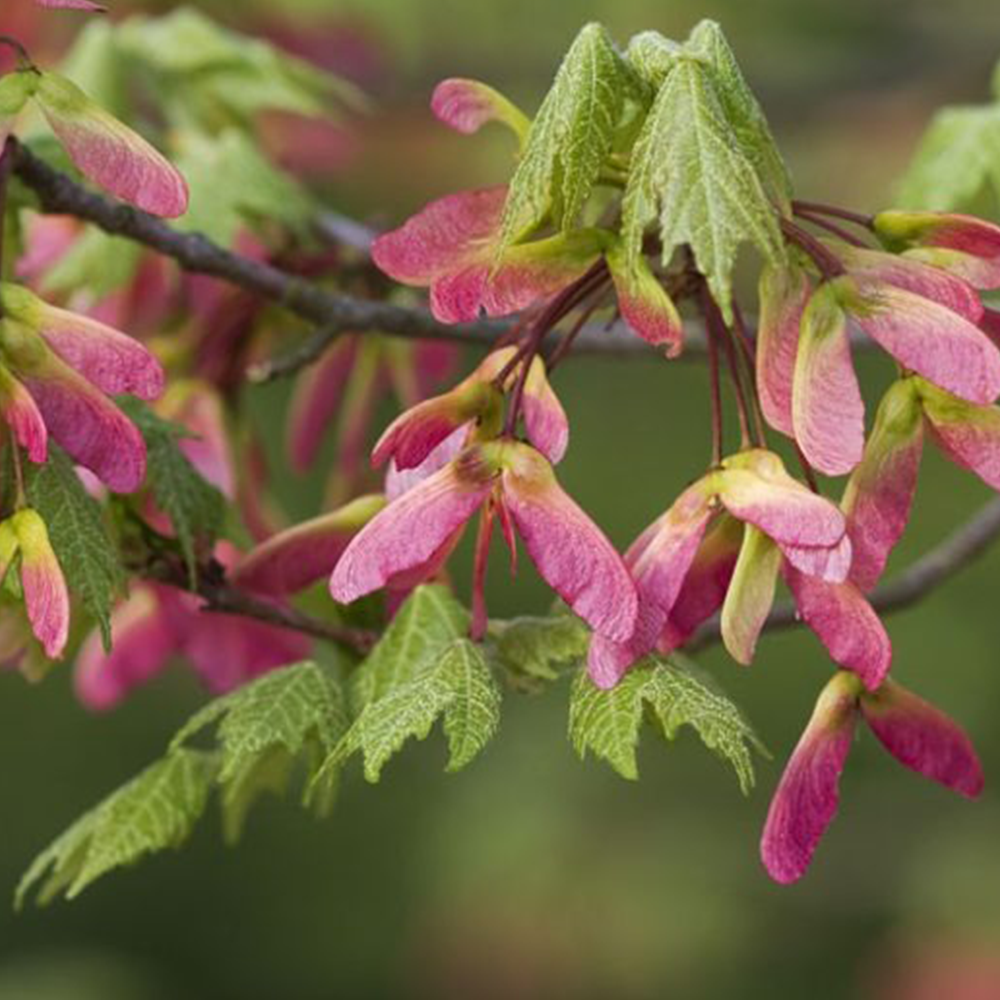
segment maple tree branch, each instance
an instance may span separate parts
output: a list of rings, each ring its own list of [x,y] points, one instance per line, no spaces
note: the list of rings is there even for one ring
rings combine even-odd
[[[198,567],[197,582],[192,586],[188,570],[181,560],[160,555],[135,568],[138,574],[150,580],[195,594],[203,599],[202,612],[235,615],[252,619],[348,647],[361,654],[368,653],[378,639],[377,633],[369,630],[338,625],[304,613],[293,607],[264,600],[234,586],[227,581],[224,567],[214,559]]]
[[[131,239],[175,260],[186,271],[217,277],[256,294],[317,325],[319,329],[310,341],[272,364],[269,372],[258,366],[255,377],[262,380],[297,370],[316,358],[330,342],[343,332],[375,332],[407,338],[435,338],[488,347],[512,325],[506,320],[488,320],[452,325],[441,323],[424,309],[371,300],[329,290],[274,266],[225,249],[201,234],[179,232],[159,219],[89,189],[43,161],[21,143],[13,149],[13,170],[19,180],[34,192],[44,213],[69,215],[91,223],[110,234]],[[581,352],[656,357],[647,344],[624,328],[607,331],[600,324],[581,332],[574,349]],[[693,330],[689,350],[697,355],[700,338]],[[354,244],[361,243],[365,229],[354,224]],[[329,213],[324,215],[327,231],[331,228]],[[340,219],[341,230],[348,223]]]
[[[315,325],[317,329],[305,341],[276,358],[255,365],[249,374],[252,381],[263,382],[293,374],[320,358],[326,347],[342,334],[373,332],[411,339],[442,339],[487,349],[511,327],[513,320],[485,319],[465,324],[445,324],[435,319],[426,309],[373,300],[333,291],[280,268],[221,247],[200,233],[181,233],[155,217],[85,187],[12,140],[13,173],[36,194],[42,212],[69,215],[93,224],[107,233],[136,241],[173,260],[187,271],[219,278],[271,301]],[[658,354],[623,323],[587,323],[574,338],[573,353],[654,359]],[[317,218],[317,230],[328,239],[366,255],[375,233],[366,226],[327,210]],[[685,327],[685,350],[678,360],[700,360],[707,356],[706,336],[699,324],[691,323]],[[861,348],[870,346],[869,340],[852,336],[852,343]]]
[[[887,614],[913,606],[982,555],[1000,535],[1000,496],[988,502],[971,518],[896,576],[876,587],[867,597],[876,612]],[[764,631],[777,631],[803,625],[793,601],[784,601],[775,606],[764,625]],[[720,617],[716,616],[703,625],[685,647],[685,651],[693,652],[712,646],[721,640]]]

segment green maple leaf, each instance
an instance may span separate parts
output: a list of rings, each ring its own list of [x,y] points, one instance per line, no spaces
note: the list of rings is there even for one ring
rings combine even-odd
[[[503,214],[501,245],[506,248],[541,222],[551,212],[557,225],[565,231],[574,228],[610,154],[628,99],[641,93],[641,85],[629,65],[621,57],[603,27],[593,23],[583,27],[567,53],[529,131],[522,157],[511,182]]]
[[[200,232],[224,246],[231,246],[239,233],[248,226],[258,231],[277,222],[293,233],[304,235],[309,232],[318,207],[305,189],[290,176],[277,169],[261,154],[258,143],[239,129],[229,128],[212,137],[197,132],[185,133],[176,163],[188,182],[190,193],[189,211],[177,225],[187,231]]]
[[[430,665],[434,663],[449,644],[464,635],[468,627],[468,614],[447,588],[439,585],[425,585],[415,589],[397,613],[379,641],[353,676],[350,691],[351,708],[357,715],[369,703],[380,699],[394,688],[404,685],[418,676]]]
[[[1000,94],[996,104],[945,108],[937,114],[922,138],[912,161],[898,185],[897,202],[902,207],[947,211],[969,207],[985,187],[992,187],[996,198],[1000,202]]]
[[[113,869],[127,865],[150,853],[181,846],[204,810],[217,764],[213,755],[183,750],[154,763],[75,822],[34,860],[16,889],[15,906],[20,907],[33,887],[39,884],[38,901],[44,904],[63,891],[67,899],[73,899],[88,886]]]
[[[116,30],[121,53],[159,74],[159,88],[175,100],[180,114],[199,114],[206,123],[227,124],[235,120],[248,125],[261,110],[278,110],[309,116],[328,116],[339,106],[362,108],[366,102],[357,87],[264,41],[224,28],[203,14],[185,6],[163,17],[131,17]]]
[[[125,586],[117,549],[110,535],[101,507],[83,486],[70,459],[61,449],[50,443],[48,461],[40,466],[27,464],[25,474],[25,488],[28,501],[41,515],[46,524],[50,540],[66,580],[70,593],[80,598],[84,607],[99,625],[106,650],[111,648],[110,613],[117,596]]]
[[[505,622],[492,622],[492,632],[499,663],[514,676],[543,681],[554,681],[567,669],[579,663],[586,655],[590,639],[589,629],[577,618],[570,613],[557,613],[549,616],[539,617],[524,616]]]
[[[786,209],[792,194],[791,180],[787,168],[774,140],[770,127],[759,103],[748,85],[720,26],[712,20],[703,20],[693,30],[685,46],[685,50],[704,59],[712,68],[719,97],[728,120],[743,150],[754,166],[771,198]]]
[[[201,731],[214,726],[220,759],[217,781],[221,787],[227,839],[237,838],[249,807],[264,792],[284,794],[296,764],[301,761],[306,769],[305,804],[314,806],[322,815],[330,808],[336,789],[336,772],[330,771],[327,782],[321,786],[310,783],[319,765],[336,747],[349,727],[345,696],[331,669],[308,660],[267,674],[207,704],[182,727],[170,745],[173,752]]]
[[[638,778],[636,751],[647,710],[662,735],[672,741],[682,726],[691,726],[706,746],[733,767],[743,792],[747,794],[755,782],[750,749],[763,749],[739,709],[727,698],[698,676],[696,669],[674,657],[669,660],[655,655],[633,667],[614,688],[607,690],[597,688],[582,669],[576,677],[571,696],[569,730],[571,742],[582,759],[589,752],[605,760],[622,776],[633,781]]]
[[[124,397],[118,400],[119,404],[140,430],[147,445],[147,483],[159,508],[169,517],[188,570],[191,586],[196,586],[199,550],[210,550],[222,529],[226,509],[223,495],[202,477],[179,447],[179,440],[189,435],[185,429],[163,419],[138,400]]]
[[[668,72],[637,140],[622,205],[622,231],[628,256],[634,261],[641,252],[647,224],[658,219],[665,263],[679,244],[689,244],[697,262],[727,320],[731,318],[731,283],[737,252],[743,242],[753,243],[768,261],[780,266],[785,256],[776,209],[770,200],[755,165],[728,118],[712,68],[700,59],[684,56]]]
[[[501,695],[482,647],[465,638],[455,638],[410,680],[392,687],[380,697],[367,703],[320,773],[321,778],[327,768],[338,768],[355,752],[363,754],[365,778],[376,783],[386,762],[410,739],[425,740],[438,718],[442,718],[449,749],[448,771],[457,771],[473,760],[493,737],[499,724]]]

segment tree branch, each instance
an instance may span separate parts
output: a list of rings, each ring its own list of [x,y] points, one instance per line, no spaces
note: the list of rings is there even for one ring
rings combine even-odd
[[[428,311],[336,293],[271,265],[224,249],[200,234],[179,233],[157,218],[89,190],[45,162],[15,141],[10,145],[15,175],[36,194],[43,212],[70,215],[91,223],[110,234],[129,238],[173,259],[186,271],[217,277],[256,294],[319,326],[313,335],[287,354],[258,366],[250,374],[256,382],[292,374],[318,358],[340,333],[373,331],[406,338],[435,338],[488,347],[510,327],[510,321],[487,320],[457,325],[440,324]],[[914,604],[981,554],[1000,533],[1000,497],[985,506],[980,513],[894,579],[876,588],[869,598],[877,611],[888,613]],[[240,614],[363,650],[371,646],[373,634],[339,627],[290,609],[272,605],[231,587],[218,572],[203,574],[197,591],[210,611]],[[654,357],[647,344],[620,323],[611,328],[599,323],[583,328],[574,347],[578,353]],[[366,253],[373,235],[366,227],[334,213],[324,213],[317,224],[324,235]],[[770,632],[801,624],[793,603],[777,604],[763,627]],[[699,630],[687,647],[694,652],[722,639],[717,615]],[[685,356],[698,358],[707,351],[703,330],[693,327],[686,332]],[[166,578],[153,574],[155,578],[187,590],[183,567],[179,567]]]
[[[227,582],[224,567],[214,559],[199,567],[196,586],[192,588],[187,568],[180,560],[161,555],[136,568],[137,573],[147,579],[195,594],[205,601],[202,611],[246,617],[348,647],[361,654],[367,653],[378,639],[377,634],[371,631],[338,625],[306,614],[292,607],[268,602],[235,587]]]
[[[252,292],[317,325],[321,330],[304,346],[266,369],[260,366],[254,376],[260,380],[291,372],[314,359],[340,333],[373,331],[406,338],[436,338],[488,347],[511,326],[509,321],[485,320],[453,326],[439,322],[426,310],[364,299],[331,291],[278,268],[225,249],[198,233],[179,233],[159,219],[90,190],[44,162],[23,145],[15,145],[13,172],[37,197],[43,212],[69,215],[91,223],[110,234],[128,238],[173,259],[186,271],[217,277]],[[603,354],[655,356],[646,343],[623,327],[609,331],[599,324],[582,332],[577,342],[577,351]],[[701,338],[699,332],[692,329],[689,350],[698,354]],[[361,230],[353,223],[352,244],[364,243]],[[330,216],[324,215],[326,230],[332,227]],[[339,220],[341,231],[347,222]]]
[[[977,514],[895,577],[876,587],[868,597],[875,611],[886,614],[911,607],[981,556],[1000,535],[1000,496],[986,503]],[[784,601],[775,606],[764,625],[764,631],[778,631],[803,625],[793,601]],[[721,640],[720,618],[715,616],[703,625],[685,647],[685,651],[694,652],[712,646]]]
[[[317,332],[287,353],[253,368],[250,374],[252,381],[263,382],[290,375],[316,360],[336,337],[344,333],[375,332],[410,339],[442,339],[486,349],[511,327],[513,321],[485,319],[465,324],[442,324],[425,309],[366,299],[329,290],[279,268],[223,248],[199,233],[181,233],[156,218],[89,189],[52,167],[15,140],[13,147],[13,172],[35,194],[44,213],[69,215],[94,224],[105,232],[130,239],[167,256],[189,272],[212,276],[253,292],[317,326]],[[598,322],[586,324],[574,340],[573,353],[620,357],[656,358],[656,352],[621,321],[612,325]],[[325,237],[367,254],[375,234],[358,222],[328,211],[317,218],[316,230]],[[701,360],[708,350],[701,323],[687,323],[685,331],[685,348],[678,360]],[[851,334],[855,347],[871,347],[869,339]]]

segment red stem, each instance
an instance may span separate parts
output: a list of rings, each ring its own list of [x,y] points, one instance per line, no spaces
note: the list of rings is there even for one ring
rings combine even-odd
[[[710,299],[710,294],[706,284],[702,290],[702,301],[703,311],[706,321],[706,335],[710,382],[712,445],[712,458],[711,463],[713,467],[720,465],[722,459],[723,445],[722,405],[719,367],[718,350],[712,324],[709,319],[709,312],[705,301]]]
[[[504,428],[505,435],[513,436],[516,430],[525,386],[533,359],[537,354],[546,335],[560,320],[603,284],[609,274],[603,258],[597,262],[579,279],[554,297],[531,327],[520,350],[495,380],[502,386],[516,363],[520,362],[521,366],[510,397]]]
[[[845,273],[846,269],[839,259],[815,237],[788,219],[782,218],[780,222],[781,229],[788,241],[794,243],[807,253],[816,264],[825,280],[831,280]]]
[[[808,222],[823,229],[847,243],[860,248],[867,248],[868,246],[865,242],[843,228],[817,215],[805,210],[798,210],[796,215]]]
[[[485,598],[485,583],[493,524],[493,507],[491,502],[487,502],[481,514],[475,546],[472,593],[472,615],[470,629],[470,638],[478,643],[485,637],[488,626],[488,613]]]
[[[873,217],[871,216],[827,204],[800,200],[796,200],[792,202],[792,210],[797,214],[801,212],[824,215],[842,219],[860,226],[871,231],[873,227]]]

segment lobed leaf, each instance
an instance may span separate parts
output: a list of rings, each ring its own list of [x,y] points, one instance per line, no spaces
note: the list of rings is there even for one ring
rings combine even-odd
[[[371,783],[378,782],[384,766],[410,738],[424,740],[439,717],[443,717],[449,752],[448,771],[458,771],[474,759],[494,735],[499,724],[500,692],[481,647],[466,638],[455,638],[412,680],[394,686],[382,696],[366,704],[337,749],[331,754],[319,775],[321,780],[328,770],[338,768],[355,752],[363,754],[365,778]]]
[[[187,567],[192,586],[196,583],[199,549],[211,549],[222,528],[226,507],[222,494],[201,476],[180,449],[177,440],[189,435],[184,429],[161,418],[148,407],[135,399],[124,397],[118,399],[119,405],[140,430],[147,446],[147,481],[157,505],[169,517]]]
[[[45,520],[51,543],[63,572],[70,593],[79,596],[84,607],[100,627],[105,649],[110,650],[111,642],[110,612],[117,596],[124,586],[124,576],[119,562],[117,548],[112,539],[99,504],[85,489],[70,458],[50,441],[48,448],[48,461],[43,465],[27,465],[25,472],[25,488],[28,501]]]
[[[184,178],[170,162],[141,136],[106,111],[71,81],[55,73],[47,72],[40,75],[35,97],[53,131],[81,173],[123,200],[153,214],[175,219],[187,210],[188,194]]]
[[[565,231],[575,227],[609,154],[629,95],[640,87],[631,68],[619,55],[604,28],[592,23],[582,28],[565,57],[529,131],[523,155],[511,181],[501,225],[501,248],[506,248],[543,220],[551,212],[557,225]]]
[[[585,658],[590,640],[590,630],[577,618],[567,613],[558,613],[545,617],[519,617],[507,622],[495,623],[495,648],[501,665],[513,675],[544,681],[554,681],[567,669],[577,665]]]
[[[747,83],[730,46],[717,22],[703,19],[693,30],[685,47],[691,53],[704,58],[714,71],[714,81],[727,118],[744,152],[753,164],[771,198],[786,209],[792,194],[791,178],[760,105]]]
[[[60,893],[72,900],[92,883],[111,870],[133,863],[143,856],[171,847],[179,847],[187,838],[204,809],[217,765],[214,755],[188,750],[181,750],[153,764],[75,822],[35,859],[19,883],[14,904],[20,909],[31,890],[38,886],[38,901],[44,904]]]
[[[666,77],[636,143],[622,207],[622,232],[628,256],[634,259],[641,253],[647,224],[658,219],[664,263],[668,262],[676,246],[689,244],[715,298],[727,319],[731,318],[731,282],[738,249],[743,242],[752,242],[769,262],[780,266],[785,256],[776,213],[755,166],[729,120],[712,69],[703,62],[689,57],[680,59]]]
[[[1000,98],[997,104],[946,108],[937,114],[922,138],[913,159],[898,185],[897,202],[902,207],[940,210],[945,211],[968,207],[987,184],[992,187],[996,196],[1000,200]]]
[[[683,46],[655,31],[649,30],[636,35],[630,40],[626,53],[627,60],[645,82],[655,90],[659,89],[668,72],[673,68],[677,59],[683,52]]]
[[[447,770],[452,772],[460,770],[473,760],[493,737],[499,727],[501,694],[482,647],[468,639],[458,639],[447,648],[435,668],[453,694],[451,701],[444,707],[444,730],[448,743],[450,755]]]
[[[178,157],[178,164],[187,177],[190,193],[189,209],[180,226],[187,231],[200,232],[224,246],[232,246],[238,234],[248,227],[258,230],[279,223],[293,233],[304,235],[308,232],[316,213],[316,206],[309,193],[293,179],[275,168],[260,151],[259,145],[241,130],[231,127],[214,136],[192,133],[186,134]]]
[[[468,628],[468,614],[447,588],[439,585],[425,585],[415,589],[399,610],[380,640],[354,674],[350,690],[350,701],[354,714],[360,713],[365,706],[382,698],[393,689],[407,684],[433,666],[447,647],[455,640],[462,637]]]
[[[361,109],[366,104],[360,91],[352,84],[266,42],[225,28],[191,7],[181,7],[163,17],[131,17],[117,30],[122,52],[160,74],[162,90],[181,93],[176,100],[190,113],[200,111],[218,127],[220,110],[228,114],[229,122],[249,123],[260,111],[275,110],[310,116],[329,116],[332,104]]]
[[[751,727],[737,707],[698,674],[691,664],[674,655],[670,660],[654,655],[631,669],[615,687],[605,690],[596,687],[582,668],[578,674],[571,692],[569,734],[575,750],[583,758],[588,751],[605,760],[623,777],[633,781],[639,777],[636,753],[643,721],[648,711],[664,738],[673,740],[682,726],[691,726],[706,746],[734,768],[742,791],[747,795],[754,783],[751,749],[763,750]]]
[[[265,791],[284,794],[297,759],[304,758],[307,769],[306,802],[325,813],[335,793],[336,772],[331,772],[324,787],[309,785],[320,763],[328,757],[348,730],[349,722],[343,690],[330,669],[310,660],[268,673],[206,705],[189,720],[176,735],[171,745],[172,753],[203,730],[214,726],[220,759],[217,781],[223,787],[222,798],[228,840],[236,839],[250,805]]]

